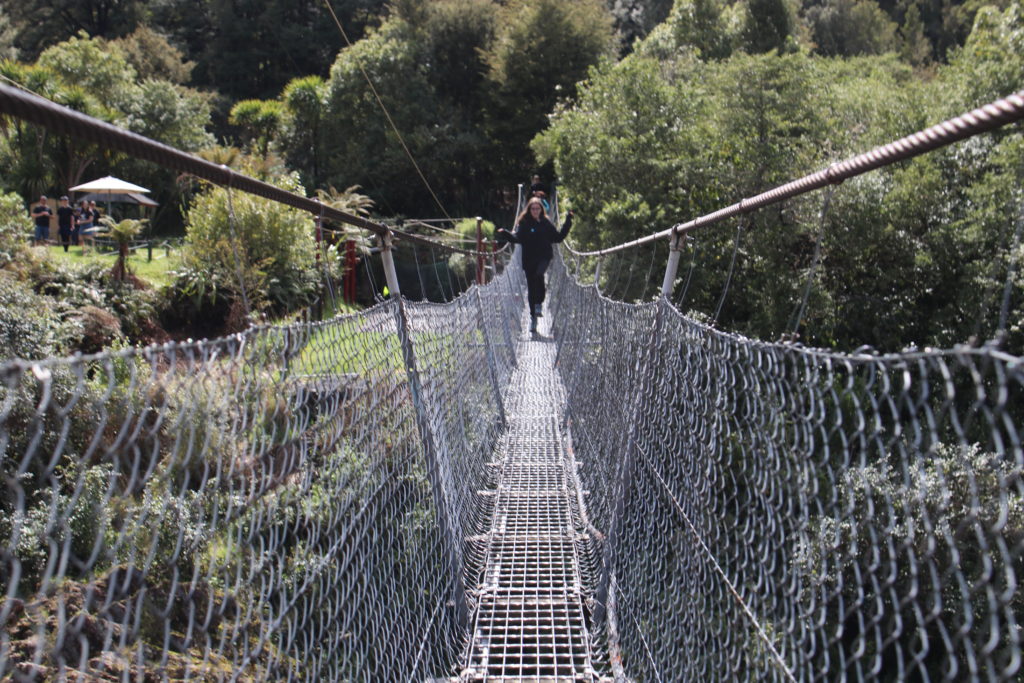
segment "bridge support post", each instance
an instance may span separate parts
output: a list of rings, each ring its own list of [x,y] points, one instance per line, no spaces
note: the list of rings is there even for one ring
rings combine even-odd
[[[391,296],[400,299],[401,293],[398,279],[392,252],[393,245],[390,231],[383,236],[383,248],[381,252],[382,260],[388,289]]]
[[[670,298],[673,290],[681,254],[681,245],[685,238],[685,233],[674,233],[673,237],[670,244],[670,252],[661,290],[661,297]]]
[[[485,280],[484,273],[484,262],[483,248],[484,250],[482,231],[482,226],[483,218],[478,216],[476,219],[476,249],[477,253],[476,260],[476,285],[483,285]]]
[[[468,629],[469,613],[463,576],[463,566],[460,541],[455,532],[455,527],[449,515],[449,507],[431,420],[419,375],[412,335],[412,330],[405,304],[401,296],[391,250],[391,240],[389,234],[384,240],[382,255],[389,288],[396,301],[396,323],[406,373],[415,412],[417,428],[423,448],[438,526],[444,545],[444,552],[451,577],[452,602],[456,611],[457,623],[462,630]]]

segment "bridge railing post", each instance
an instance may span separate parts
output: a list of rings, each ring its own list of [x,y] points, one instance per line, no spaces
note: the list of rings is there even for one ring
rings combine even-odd
[[[382,262],[385,273],[386,280],[390,295],[400,300],[401,298],[401,293],[392,251],[393,247],[393,240],[390,231],[382,237],[383,247],[381,251]]]
[[[418,369],[408,313],[401,295],[394,264],[390,235],[385,235],[382,258],[389,289],[396,302],[395,314],[402,355],[416,418],[417,427],[424,453],[437,521],[452,582],[452,598],[459,627],[464,630],[468,628],[469,613],[463,576],[463,566],[460,540],[456,537],[454,524],[449,515],[448,498],[440,468],[439,455]]]
[[[485,264],[483,251],[484,247],[482,229],[483,218],[478,216],[476,219],[476,249],[477,253],[476,260],[476,284],[483,285],[485,280],[484,275],[484,266]]]
[[[661,289],[661,296],[667,298],[671,297],[674,286],[681,254],[681,248],[682,244],[685,240],[685,233],[674,233],[670,245],[670,252]]]

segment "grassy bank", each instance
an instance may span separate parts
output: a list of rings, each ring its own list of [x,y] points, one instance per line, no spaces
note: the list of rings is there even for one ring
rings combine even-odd
[[[147,251],[143,249],[132,253],[128,258],[129,269],[139,278],[158,288],[171,283],[174,277],[171,273],[180,265],[180,252],[172,251],[168,257],[166,250],[154,248],[152,261],[147,261]],[[65,253],[62,246],[48,246],[50,255],[54,260],[77,265],[90,265],[98,263],[112,268],[117,258],[117,253],[100,253],[90,249],[84,253],[81,246],[73,246]]]

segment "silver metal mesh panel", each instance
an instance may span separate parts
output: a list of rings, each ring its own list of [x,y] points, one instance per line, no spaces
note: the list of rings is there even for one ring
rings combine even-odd
[[[13,362],[0,367],[0,449],[4,476],[0,496],[0,676],[20,680],[420,680],[453,674],[464,642],[466,615],[457,601],[463,570],[462,546],[480,513],[474,492],[485,484],[484,456],[493,450],[504,418],[497,389],[511,374],[514,357],[505,342],[519,335],[521,306],[509,293],[521,288],[521,270],[509,269],[504,276],[443,306],[390,301],[356,315],[321,323],[255,329],[229,338],[34,363]]]
[[[517,364],[504,398],[509,424],[495,452],[493,486],[480,492],[480,498],[489,502],[479,536],[472,540],[478,549],[470,569],[474,580],[470,590],[474,604],[471,633],[460,680],[470,682],[597,681],[603,657],[598,634],[592,633],[588,599],[595,586],[594,562],[569,438],[562,425],[564,389],[554,368],[555,347],[542,324],[542,334],[521,339],[516,345]]]
[[[588,501],[604,561],[596,608],[620,650],[626,675],[635,680],[1016,680],[1020,679],[1020,626],[1024,598],[1018,585],[1024,548],[1024,489],[1020,432],[1024,370],[1021,360],[984,347],[887,355],[834,353],[755,341],[717,331],[685,318],[666,303],[628,306],[602,298],[594,288],[579,286],[556,263],[552,268],[552,306],[559,329],[559,359],[584,487],[595,493]]]

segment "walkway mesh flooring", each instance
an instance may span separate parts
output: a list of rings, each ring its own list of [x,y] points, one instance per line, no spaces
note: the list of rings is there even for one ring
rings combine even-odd
[[[600,681],[601,655],[589,626],[589,612],[584,599],[593,592],[594,576],[589,539],[585,537],[574,461],[566,450],[560,425],[564,388],[554,368],[555,345],[543,335],[547,328],[543,317],[540,335],[523,337],[517,344],[518,365],[504,400],[509,427],[496,452],[496,489],[479,493],[494,501],[489,529],[478,539],[482,561],[478,585],[469,587],[475,601],[471,638],[465,657],[460,681]]]

